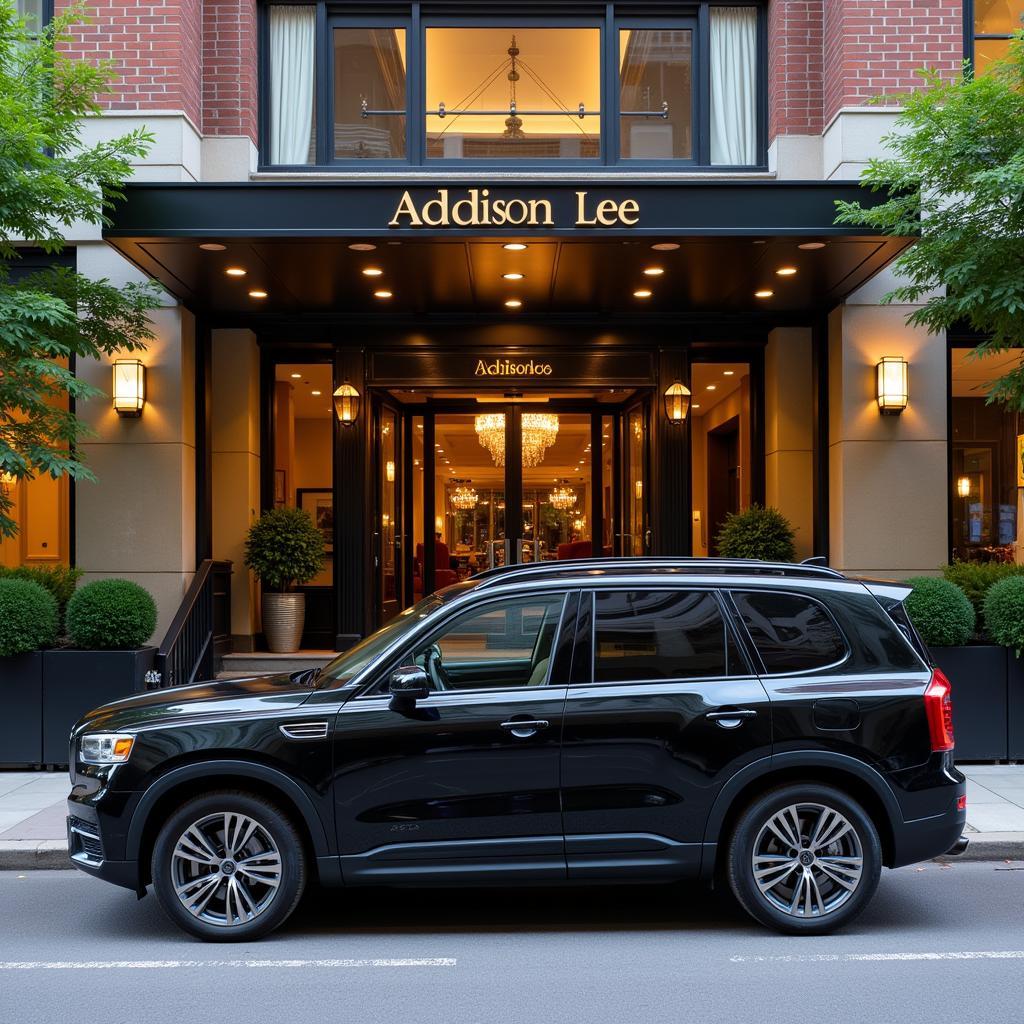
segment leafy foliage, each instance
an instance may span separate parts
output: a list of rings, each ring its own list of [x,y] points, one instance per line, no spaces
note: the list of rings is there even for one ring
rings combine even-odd
[[[90,359],[142,348],[152,336],[147,311],[157,304],[160,291],[150,283],[113,286],[106,280],[92,280],[64,268],[23,273],[16,240],[55,254],[63,248],[62,231],[77,222],[103,224],[131,169],[130,161],[145,154],[153,137],[143,129],[87,146],[81,138],[84,119],[99,111],[97,96],[107,91],[115,76],[110,61],[88,62],[70,60],[60,52],[74,23],[85,20],[81,6],[70,6],[42,31],[31,33],[16,15],[10,0],[0,0],[0,470],[21,479],[43,474],[93,480],[74,445],[87,431],[67,406],[69,398],[79,402],[102,394],[72,374],[68,364],[74,357]],[[13,536],[17,530],[10,498],[0,492],[0,536]]]
[[[780,562],[791,562],[795,560],[794,529],[784,515],[775,507],[763,507],[753,503],[746,511],[728,514],[716,538],[716,545],[721,556],[728,558],[746,558]]]
[[[0,578],[0,657],[6,657],[40,649],[53,644],[56,638],[58,619],[57,604],[52,594],[37,583],[28,580]]]
[[[25,566],[10,568],[0,566],[0,579],[9,578],[28,580],[43,586],[57,601],[59,623],[63,623],[66,606],[75,589],[83,573],[81,569],[58,565],[56,566]]]
[[[984,602],[989,590],[999,580],[1012,576],[1024,574],[1024,567],[1013,563],[993,562],[969,562],[957,561],[942,568],[942,577],[958,586],[964,593],[975,609],[976,617],[976,633],[985,635]]]
[[[956,646],[964,644],[970,639],[975,627],[975,611],[970,601],[959,587],[945,579],[934,577],[915,577],[906,581],[914,589],[904,603],[912,622],[928,646]]]
[[[866,226],[890,235],[918,236],[918,241],[897,258],[893,268],[908,282],[888,293],[884,301],[920,305],[907,316],[908,323],[936,335],[963,321],[986,338],[973,350],[978,354],[1005,351],[1024,342],[1024,114],[1024,33],[1017,33],[1006,59],[990,64],[985,75],[944,80],[937,71],[922,70],[922,90],[884,99],[900,101],[904,109],[883,141],[893,155],[869,161],[861,180],[874,190],[890,190],[890,199],[870,210],[857,203],[838,202],[837,223]],[[989,398],[1024,411],[1024,365],[1020,365],[990,385]]]
[[[147,590],[138,584],[125,579],[103,579],[91,582],[80,588],[73,594],[67,606],[66,623],[68,638],[74,646],[85,649],[130,649],[144,646],[150,639],[156,627],[157,613],[155,602]]]
[[[995,642],[1004,646],[1014,648],[1019,658],[1024,650],[1024,576],[1018,575],[1002,579],[991,587],[985,599],[984,610],[988,633]]]
[[[320,572],[325,558],[323,538],[307,513],[299,509],[284,507],[266,511],[249,529],[245,546],[245,565],[253,571],[267,589],[274,591],[285,591],[295,584],[305,583]]]

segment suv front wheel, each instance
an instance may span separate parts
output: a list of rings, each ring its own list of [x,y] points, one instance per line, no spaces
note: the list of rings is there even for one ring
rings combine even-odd
[[[731,889],[744,909],[761,923],[789,934],[823,934],[845,925],[864,909],[878,885],[882,856],[877,829],[861,806],[839,790],[823,785],[800,784],[774,789],[754,801],[740,816],[729,843],[727,869]]]
[[[222,791],[188,800],[164,822],[153,848],[151,868],[155,893],[164,912],[184,930],[206,941],[238,941],[258,938],[277,928],[289,917],[302,895],[306,877],[305,855],[302,842],[291,821],[273,803],[245,792]]]

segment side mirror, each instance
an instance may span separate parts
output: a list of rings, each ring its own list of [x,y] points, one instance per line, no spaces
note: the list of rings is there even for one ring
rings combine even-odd
[[[394,702],[407,705],[414,704],[418,700],[426,698],[431,692],[430,681],[424,669],[418,666],[406,666],[396,669],[391,675],[389,681],[389,689]]]

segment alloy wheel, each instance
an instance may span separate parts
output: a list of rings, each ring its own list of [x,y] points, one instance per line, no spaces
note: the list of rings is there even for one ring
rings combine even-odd
[[[833,807],[818,803],[796,803],[775,811],[760,829],[753,847],[752,860],[753,877],[762,897],[776,909],[794,918],[821,918],[833,913],[851,899],[860,884],[864,869],[864,859],[860,836],[848,819]]]
[[[188,826],[175,843],[171,859],[171,880],[178,900],[192,916],[208,924],[228,928],[246,924],[265,912],[277,896],[282,881],[282,859],[277,844],[266,828],[253,818],[239,812],[224,812],[206,815]]]

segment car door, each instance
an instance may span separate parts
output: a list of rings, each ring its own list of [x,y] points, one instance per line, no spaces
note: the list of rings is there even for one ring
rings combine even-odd
[[[483,599],[452,613],[442,624],[392,662],[368,692],[348,702],[339,711],[336,723],[334,785],[338,842],[346,882],[421,882],[491,878],[504,872],[535,879],[566,877],[558,783],[560,737],[569,671],[577,594],[549,591]],[[412,706],[392,700],[386,689],[392,668],[416,663],[427,670],[435,688]]]
[[[569,878],[593,878],[634,873],[649,877],[681,877],[698,872],[704,831],[711,805],[724,783],[745,765],[771,754],[771,722],[768,696],[744,654],[722,599],[713,588],[665,587],[603,588],[582,596],[578,618],[576,650],[563,727],[562,792]]]

